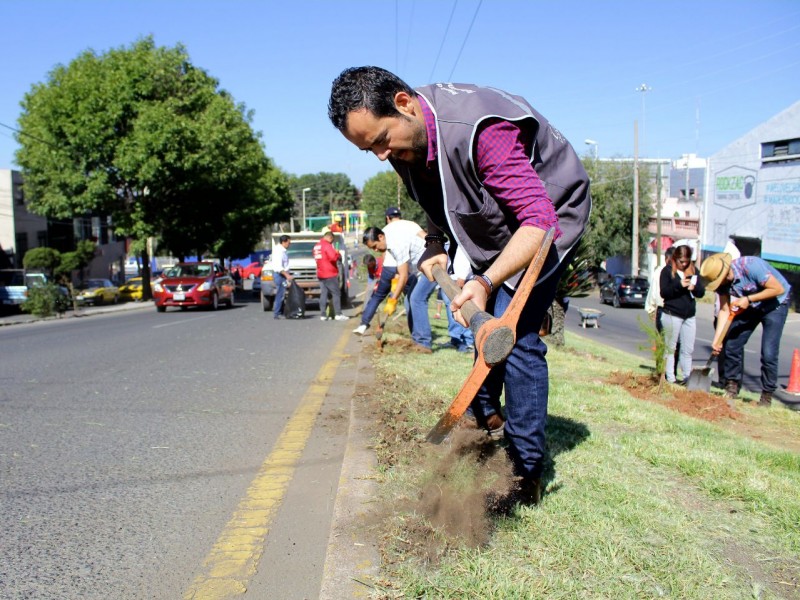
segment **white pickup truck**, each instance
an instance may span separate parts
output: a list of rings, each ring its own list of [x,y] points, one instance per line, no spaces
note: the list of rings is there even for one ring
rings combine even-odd
[[[46,275],[42,273],[30,273],[20,269],[2,269],[0,272],[0,308],[9,311],[19,310],[21,306],[28,298],[28,290],[32,287],[45,284],[48,281]],[[59,290],[65,298],[69,298],[69,291],[64,286],[59,286]]]
[[[291,243],[288,250],[289,260],[289,269],[298,285],[303,289],[306,299],[318,300],[320,295],[320,287],[316,272],[316,263],[312,251],[314,246],[322,238],[322,233],[305,231],[286,234],[291,237]],[[346,241],[342,233],[334,233],[333,245],[341,255],[342,259],[339,265],[339,285],[342,307],[349,307],[349,264]],[[271,262],[267,261],[261,272],[261,299],[263,311],[268,311],[272,309],[276,292]],[[273,253],[279,239],[284,233],[273,233],[272,238]]]

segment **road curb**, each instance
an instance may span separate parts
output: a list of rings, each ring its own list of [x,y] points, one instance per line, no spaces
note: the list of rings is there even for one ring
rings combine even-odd
[[[363,410],[365,399],[358,389],[371,389],[374,385],[374,369],[367,354],[359,349],[358,357],[356,391],[351,400],[349,430],[334,508],[332,523],[326,555],[319,598],[323,600],[337,600],[368,597],[379,574],[380,558],[377,540],[372,534],[372,509],[379,490],[374,476],[376,465],[375,453],[372,448],[371,420],[368,412]]]
[[[0,317],[0,327],[7,326],[25,324],[44,321],[57,321],[77,318],[81,318],[108,313],[153,308],[152,302],[127,302],[121,304],[93,307],[85,307],[79,308],[77,312],[71,312],[45,317],[40,317],[25,313],[13,314]]]

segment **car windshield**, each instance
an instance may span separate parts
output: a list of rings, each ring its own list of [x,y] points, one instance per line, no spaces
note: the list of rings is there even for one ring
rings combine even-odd
[[[315,241],[301,241],[295,242],[293,241],[290,245],[287,251],[288,257],[307,257],[312,256],[312,251],[317,242]]]
[[[200,264],[187,264],[183,265],[179,265],[165,270],[164,275],[167,277],[206,277],[211,274],[212,268],[210,265]]]
[[[105,281],[101,279],[90,279],[87,283],[87,288],[96,288],[105,287]]]

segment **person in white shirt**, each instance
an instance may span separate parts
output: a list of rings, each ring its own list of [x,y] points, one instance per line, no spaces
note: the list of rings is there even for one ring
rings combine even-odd
[[[390,293],[393,280],[397,272],[397,263],[391,253],[385,252],[383,256],[380,279],[374,293],[369,298],[362,313],[359,326],[354,329],[353,333],[360,335],[365,334],[380,304]],[[401,211],[396,207],[388,207],[385,213],[385,217],[387,225],[401,220]],[[410,294],[416,281],[415,277],[407,281],[405,292],[407,299]],[[420,229],[418,225],[411,223]]]
[[[397,301],[408,280],[414,278],[416,282],[408,298],[408,323],[415,351],[426,353],[432,353],[432,335],[428,311],[428,302],[436,287],[436,283],[427,279],[417,268],[417,264],[425,249],[425,233],[418,224],[408,221],[398,220],[390,223],[382,230],[377,227],[370,227],[364,232],[363,241],[370,250],[387,253],[397,262],[398,283],[394,292],[389,295],[384,313],[390,314],[394,312]]]
[[[655,268],[650,281],[650,285],[645,303],[645,309],[649,316],[654,319],[657,330],[659,333],[663,330],[663,326],[661,322],[661,315],[664,301],[660,292],[660,278],[661,272],[670,262],[674,251],[674,247],[669,247],[664,254],[665,264]]]
[[[271,259],[274,280],[276,287],[276,293],[273,310],[274,319],[283,319],[283,304],[286,288],[284,282],[294,279],[289,271],[289,257],[287,251],[291,243],[291,238],[287,235],[282,235],[279,239],[279,244],[274,248]]]

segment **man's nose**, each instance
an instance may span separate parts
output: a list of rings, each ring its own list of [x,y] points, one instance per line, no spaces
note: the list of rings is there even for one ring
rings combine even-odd
[[[390,149],[388,148],[384,148],[380,150],[374,150],[375,155],[376,155],[379,160],[384,161],[388,159],[391,153]]]

